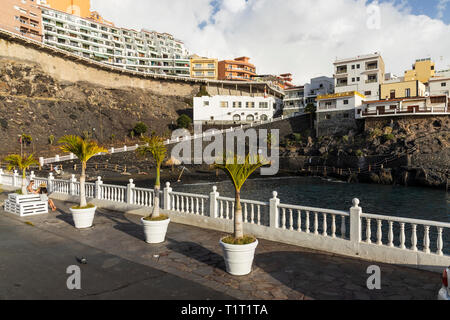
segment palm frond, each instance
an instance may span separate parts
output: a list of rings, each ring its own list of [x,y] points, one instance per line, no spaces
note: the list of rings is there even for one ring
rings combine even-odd
[[[63,145],[59,147],[63,152],[75,154],[81,162],[86,162],[95,155],[99,153],[106,153],[109,151],[104,148],[100,146],[94,141],[87,138],[83,138],[79,136],[71,135],[66,135],[57,142]]]
[[[4,161],[8,163],[7,167],[8,171],[16,167],[20,169],[20,170],[27,169],[31,166],[39,164],[39,162],[34,158],[32,154],[27,157],[28,156],[21,157],[20,155],[16,154],[11,154],[4,158]]]
[[[137,153],[142,156],[146,156],[150,153],[153,158],[159,167],[160,166],[164,160],[167,154],[167,148],[164,144],[164,139],[161,137],[155,136],[151,136],[153,137],[144,137],[143,136],[142,141],[146,143],[146,145],[142,146],[137,149]]]

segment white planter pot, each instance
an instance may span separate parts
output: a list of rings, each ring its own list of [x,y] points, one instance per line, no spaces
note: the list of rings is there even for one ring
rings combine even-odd
[[[154,244],[161,243],[165,241],[165,238],[169,223],[170,223],[170,218],[160,221],[149,221],[144,219],[146,218],[142,218],[141,220],[144,227],[144,231],[147,243]]]
[[[92,227],[95,213],[97,207],[92,207],[94,208],[82,209],[74,209],[70,208],[76,229],[80,229],[88,228]]]
[[[258,244],[258,240],[250,244],[244,245],[234,245],[225,243],[220,240],[220,245],[223,250],[226,267],[227,272],[233,275],[237,276],[241,276],[249,274],[252,270],[252,266],[254,258],[255,250]]]

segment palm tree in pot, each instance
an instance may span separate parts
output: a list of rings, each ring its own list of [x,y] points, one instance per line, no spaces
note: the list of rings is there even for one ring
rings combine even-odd
[[[244,159],[235,155],[232,157],[224,157],[221,163],[214,163],[215,168],[223,170],[229,177],[233,183],[235,191],[234,222],[234,235],[221,239],[220,243],[224,252],[227,271],[233,275],[245,275],[251,272],[251,268],[255,251],[258,241],[254,237],[245,235],[243,228],[244,224],[243,219],[241,201],[241,190],[244,184],[251,175],[258,169],[270,163],[259,156],[255,156],[247,155]]]
[[[81,163],[80,187],[79,191],[80,195],[80,199],[79,206],[75,206],[70,209],[73,216],[76,228],[91,228],[94,217],[96,206],[92,204],[88,204],[86,198],[85,182],[86,180],[86,169],[88,160],[100,153],[106,153],[109,151],[98,145],[96,141],[90,139],[88,136],[82,137],[74,135],[66,135],[57,142],[63,145],[59,147],[63,152],[72,153],[78,158]]]
[[[22,173],[22,177],[21,192],[24,196],[25,195],[27,194],[26,185],[26,171],[30,166],[34,165],[38,165],[40,163],[33,157],[33,153],[27,157],[26,155],[24,156],[23,157],[17,154],[11,154],[13,155],[9,155],[3,160],[8,163],[7,168],[9,170],[11,170],[17,167]]]
[[[157,136],[153,136],[151,137],[143,137],[142,140],[145,144],[137,149],[137,155],[144,156],[151,155],[155,162],[156,174],[154,189],[154,199],[153,208],[151,214],[141,220],[144,226],[144,231],[146,235],[146,242],[151,243],[160,243],[164,241],[168,225],[170,220],[168,216],[160,214],[160,176],[161,166],[167,154],[167,149],[164,143],[164,138]]]

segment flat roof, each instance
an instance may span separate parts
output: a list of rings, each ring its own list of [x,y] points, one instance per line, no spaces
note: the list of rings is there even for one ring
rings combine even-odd
[[[354,57],[341,59],[335,59],[337,60],[333,63],[336,64],[340,64],[346,62],[356,61],[370,59],[377,58],[381,58],[381,54],[377,52],[373,54],[362,55]]]

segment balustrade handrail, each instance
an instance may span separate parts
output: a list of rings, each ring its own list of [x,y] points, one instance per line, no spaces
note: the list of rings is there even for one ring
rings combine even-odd
[[[339,215],[344,216],[350,216],[349,212],[337,210],[329,209],[318,208],[312,207],[300,206],[285,204],[279,204],[278,207],[281,208],[299,210],[313,212],[331,214]]]
[[[101,184],[100,187],[107,187],[114,188],[123,189],[127,189],[127,187],[125,186],[116,185],[106,184]]]
[[[185,193],[179,192],[175,192],[171,191],[170,194],[171,195],[176,195],[180,196],[191,197],[200,198],[209,199],[209,196],[205,195],[195,194]]]
[[[406,223],[415,225],[419,225],[430,226],[435,227],[450,228],[450,223],[433,221],[428,220],[414,219],[410,218],[396,217],[379,215],[366,213],[362,213],[360,217],[365,218],[376,220],[392,221],[393,222]]]
[[[132,190],[141,191],[145,191],[154,192],[154,189],[145,188],[133,187]]]
[[[253,200],[241,199],[240,202],[243,203],[258,205],[260,205],[267,206],[271,204],[267,202],[265,202],[257,201]],[[234,198],[224,197],[219,196],[218,198],[217,196],[217,200],[227,201],[231,201],[234,202],[235,200]]]

